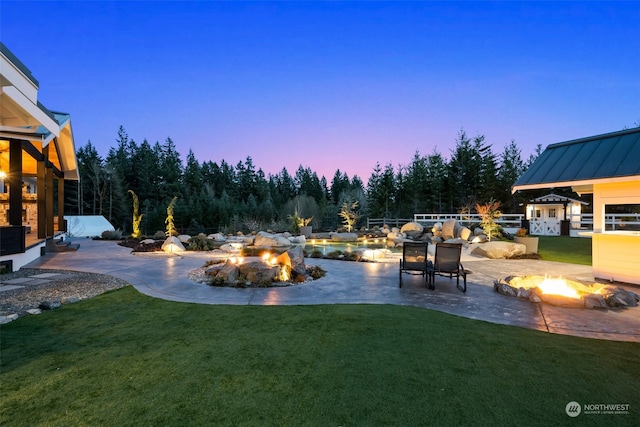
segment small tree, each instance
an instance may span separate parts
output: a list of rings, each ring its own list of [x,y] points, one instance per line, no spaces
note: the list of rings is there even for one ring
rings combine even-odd
[[[360,202],[356,201],[349,204],[348,202],[344,202],[338,215],[343,218],[343,224],[349,233],[351,232],[358,220],[360,215],[357,209]]]
[[[300,216],[297,205],[294,210],[294,214],[288,216],[290,223],[290,229],[293,234],[298,234],[300,231],[300,227],[304,227],[309,225],[313,219],[313,217],[308,218],[304,218]]]
[[[482,228],[490,242],[491,238],[499,236],[499,230],[500,226],[495,222],[503,213],[499,210],[501,202],[492,200],[484,204],[476,204],[475,208],[481,219],[480,227]]]
[[[177,196],[175,196],[170,203],[167,208],[167,217],[165,221],[166,227],[166,236],[170,237],[176,234],[174,223],[174,210],[175,204],[177,200]]]
[[[139,204],[138,197],[132,189],[127,191],[132,194],[133,200],[133,207],[132,228],[132,232],[131,237],[135,239],[139,239],[142,234],[140,230],[140,226],[142,218],[143,218],[144,214],[139,214]]]

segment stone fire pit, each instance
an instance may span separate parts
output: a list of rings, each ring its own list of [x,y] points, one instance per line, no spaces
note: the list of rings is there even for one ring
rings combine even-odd
[[[564,307],[589,308],[619,308],[636,307],[640,299],[640,295],[616,286],[598,283],[588,284],[566,279],[531,275],[529,276],[511,276],[494,281],[494,290],[504,295],[511,296],[537,303],[542,302],[556,306]]]
[[[294,284],[302,283],[322,277],[325,271],[318,267],[305,265],[303,252],[301,247],[295,247],[279,255],[274,254],[266,249],[261,257],[244,257],[239,254],[230,256],[225,259],[219,259],[214,262],[208,263],[201,268],[190,272],[189,276],[191,280],[215,286],[246,287],[257,287],[290,286]]]

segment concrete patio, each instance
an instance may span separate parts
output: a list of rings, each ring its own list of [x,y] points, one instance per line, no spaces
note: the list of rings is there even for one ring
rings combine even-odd
[[[141,293],[157,298],[173,301],[203,304],[256,305],[373,304],[389,304],[415,306],[488,322],[523,327],[551,333],[601,339],[640,342],[640,307],[617,310],[594,310],[578,308],[564,308],[543,304],[536,304],[496,293],[493,288],[493,280],[510,275],[547,274],[586,281],[593,280],[591,267],[587,266],[534,260],[492,260],[465,255],[463,261],[465,268],[472,272],[468,277],[468,289],[465,294],[456,289],[455,282],[443,277],[436,277],[435,290],[430,290],[425,287],[422,277],[405,275],[402,290],[398,285],[398,261],[370,263],[309,259],[305,260],[307,264],[320,266],[328,272],[325,277],[313,282],[289,287],[251,288],[242,289],[210,286],[194,282],[188,278],[188,271],[202,267],[211,256],[203,252],[187,252],[182,255],[170,255],[159,253],[134,253],[112,241],[97,241],[89,239],[74,239],[81,246],[77,252],[47,253],[25,267],[33,268],[72,270],[110,275],[128,281]],[[621,286],[638,293],[636,286]]]

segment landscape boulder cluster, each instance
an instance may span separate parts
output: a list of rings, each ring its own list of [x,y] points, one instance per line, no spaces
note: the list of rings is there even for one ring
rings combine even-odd
[[[194,236],[183,235],[168,237],[162,242],[152,239],[141,240],[133,250],[144,252],[161,250],[172,253],[180,253],[186,250],[210,250],[213,255],[226,256],[237,254],[246,250],[255,250],[268,249],[283,252],[292,247],[299,246],[303,248],[308,242],[339,243],[363,242],[365,238],[373,238],[383,243],[377,243],[387,248],[400,248],[406,242],[426,241],[432,244],[442,242],[462,244],[465,248],[471,245],[470,252],[475,255],[493,259],[525,257],[526,249],[524,245],[510,241],[490,241],[479,226],[472,229],[462,225],[453,218],[442,223],[438,222],[429,228],[417,222],[408,222],[399,228],[386,226],[369,232],[364,236],[354,232],[337,232],[315,233],[309,237],[302,235],[293,235],[288,232],[278,233],[263,231],[246,235],[242,233],[227,235],[222,233]]]

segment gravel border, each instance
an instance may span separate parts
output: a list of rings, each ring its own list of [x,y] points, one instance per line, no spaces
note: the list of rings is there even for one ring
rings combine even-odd
[[[18,271],[0,276],[0,282],[18,278],[24,278],[43,273],[54,273],[65,274],[57,280],[55,276],[46,279],[45,283],[32,283],[20,284],[18,289],[1,290],[8,284],[2,283],[0,287],[0,316],[13,319],[30,314],[28,310],[38,309],[43,305],[58,306],[94,297],[103,293],[130,285],[127,281],[110,276],[100,274],[63,270],[22,268]]]

